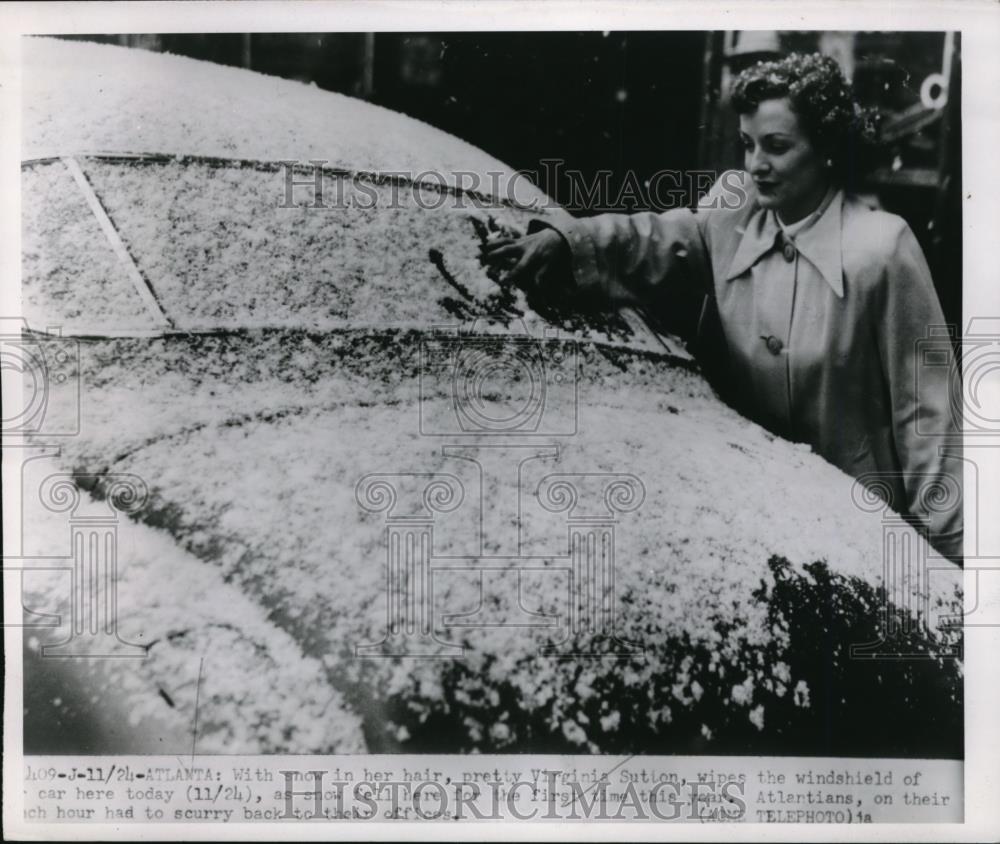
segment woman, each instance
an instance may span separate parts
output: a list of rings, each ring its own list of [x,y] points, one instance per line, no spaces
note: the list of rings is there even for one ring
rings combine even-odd
[[[883,491],[894,508],[928,530],[930,542],[944,555],[960,563],[962,542],[960,440],[949,400],[949,366],[919,366],[919,341],[944,321],[925,259],[911,230],[900,217],[867,207],[845,189],[856,142],[867,127],[836,62],[827,56],[794,54],[782,60],[760,63],[736,77],[732,94],[745,153],[745,172],[725,172],[697,209],[627,215],[611,214],[534,226],[526,238],[488,243],[482,257],[487,263],[512,265],[507,280],[545,284],[562,261],[569,264],[577,292],[596,290],[618,302],[637,304],[666,315],[689,286],[698,284],[721,325],[721,338],[706,347],[708,319],[697,327],[700,351],[718,353],[722,345],[732,402],[747,415],[784,437],[804,442],[842,470]]]

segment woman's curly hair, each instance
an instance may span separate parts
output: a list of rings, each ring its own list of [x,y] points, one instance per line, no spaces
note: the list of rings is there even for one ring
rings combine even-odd
[[[854,98],[853,91],[834,58],[817,53],[806,54],[792,53],[780,60],[762,61],[742,71],[734,80],[731,91],[731,103],[738,114],[751,114],[764,100],[788,98],[793,111],[798,115],[807,136],[820,153],[832,162],[835,173],[843,180],[859,175],[865,169],[865,162],[875,150],[879,116],[875,110],[861,108]]]

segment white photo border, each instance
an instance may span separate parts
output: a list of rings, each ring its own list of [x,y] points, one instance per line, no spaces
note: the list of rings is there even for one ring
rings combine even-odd
[[[964,245],[963,326],[973,317],[1000,317],[1000,274],[995,256],[1000,212],[1000,5],[976,0],[961,2],[858,0],[767,2],[576,0],[381,0],[262,2],[235,0],[228,2],[93,3],[0,3],[0,204],[0,313],[19,314],[20,242],[19,162],[20,158],[19,39],[24,34],[75,33],[535,30],[669,30],[740,29],[960,31],[962,35]],[[1000,836],[1000,722],[996,715],[1000,680],[1000,627],[986,626],[965,631],[965,823],[944,825],[886,824],[855,826],[730,824],[722,825],[631,824],[626,835],[634,840],[822,841],[877,841],[997,840]],[[257,840],[291,838],[299,840],[458,840],[474,836],[486,840],[606,840],[608,827],[591,823],[465,825],[436,823],[239,824],[51,825],[21,822],[22,794],[20,629],[8,628],[6,634],[6,671],[4,722],[4,831],[7,838],[102,840]],[[966,570],[966,597],[1000,620],[1000,578],[976,577],[975,570]],[[17,480],[4,460],[4,545],[17,541]],[[1000,522],[980,525],[980,546],[995,550],[1000,566]],[[980,471],[981,495],[988,501],[1000,501],[997,471]],[[998,465],[998,454],[979,449],[992,467]]]

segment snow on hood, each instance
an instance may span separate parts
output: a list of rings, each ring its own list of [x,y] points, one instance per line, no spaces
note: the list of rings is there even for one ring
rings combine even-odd
[[[899,754],[917,749],[911,722],[940,711],[946,727],[927,733],[928,753],[955,738],[954,719],[961,717],[961,664],[932,652],[946,643],[929,618],[929,640],[915,635],[915,646],[931,651],[923,662],[853,660],[848,650],[878,637],[883,538],[881,516],[851,506],[852,479],[803,448],[775,438],[720,403],[698,374],[629,350],[612,359],[581,345],[578,432],[570,438],[539,437],[553,455],[539,461],[508,453],[504,471],[479,471],[470,460],[498,453],[495,436],[465,436],[457,456],[441,448],[442,440],[420,435],[421,419],[448,420],[455,399],[437,384],[426,396],[418,374],[422,334],[276,331],[84,341],[81,345],[84,384],[83,436],[66,441],[60,460],[67,470],[85,473],[130,472],[148,480],[152,500],[141,516],[250,597],[350,701],[359,701],[370,752],[439,750],[443,727],[451,750],[549,749],[554,752],[729,752],[736,748],[821,750],[828,715],[854,726],[875,695],[890,722],[872,715],[849,739]],[[566,618],[566,520],[541,508],[533,490],[547,473],[626,473],[642,480],[645,501],[615,523],[615,602],[619,634],[643,650],[629,659],[573,659],[539,656],[558,636],[556,628],[450,628],[444,637],[466,647],[462,660],[357,660],[353,648],[378,641],[387,631],[386,517],[360,507],[356,484],[367,475],[416,472],[456,477],[466,490],[458,509],[435,520],[433,553],[444,570],[434,571],[437,618],[486,606],[501,621],[529,611]],[[188,586],[164,570],[143,573],[157,585],[157,612],[135,608],[130,615],[149,620],[151,637],[183,607]],[[951,569],[909,586],[924,594],[934,616],[958,612],[960,572]],[[480,564],[513,572],[479,581]],[[55,396],[52,413],[72,413],[66,396]],[[924,542],[907,527],[895,527],[915,545]],[[400,485],[400,502],[421,499]]]

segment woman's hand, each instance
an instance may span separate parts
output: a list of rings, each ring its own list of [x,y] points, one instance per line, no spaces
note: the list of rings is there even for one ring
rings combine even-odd
[[[485,265],[503,268],[508,268],[502,279],[502,283],[532,288],[551,271],[563,264],[568,268],[570,254],[568,245],[562,236],[553,229],[547,228],[519,239],[501,238],[486,243],[481,249],[481,259]]]

